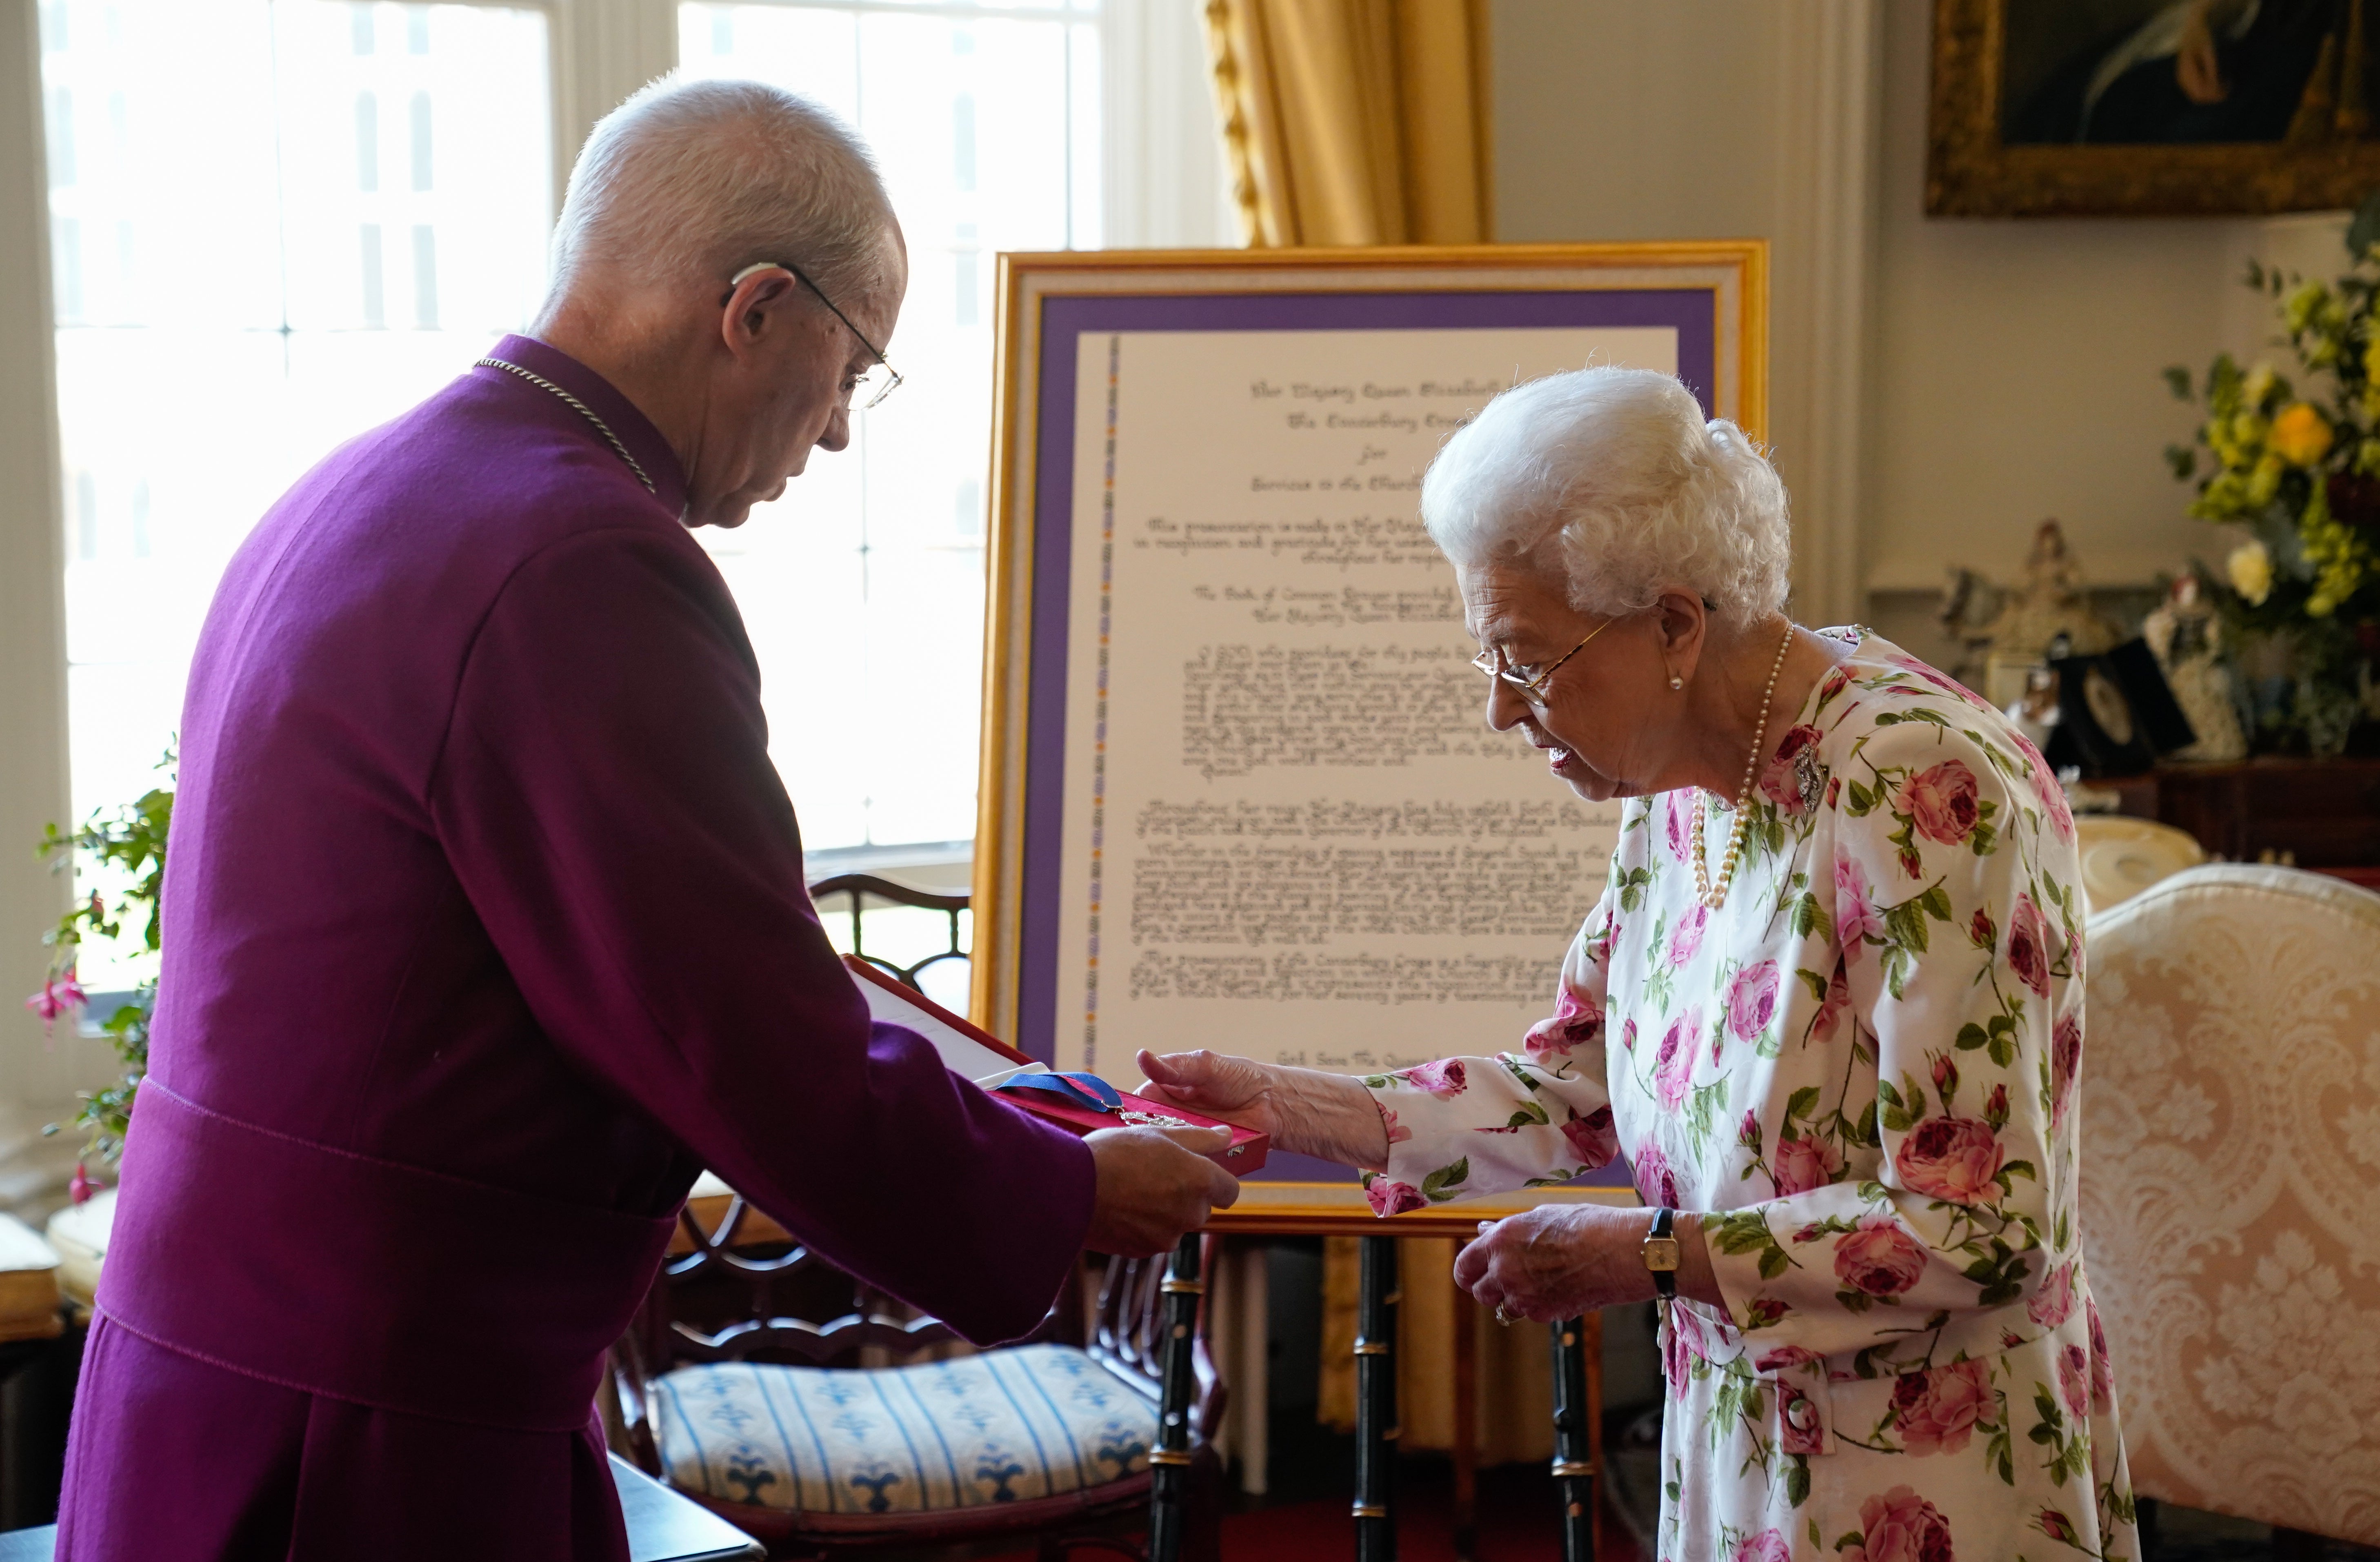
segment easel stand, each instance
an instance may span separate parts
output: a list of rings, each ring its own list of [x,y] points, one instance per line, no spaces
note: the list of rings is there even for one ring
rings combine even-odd
[[[1205,1287],[1201,1276],[1201,1237],[1195,1232],[1180,1239],[1162,1284],[1165,1334],[1161,1348],[1161,1388],[1158,1446],[1148,1453],[1152,1477],[1149,1556],[1153,1562],[1176,1562],[1181,1556],[1186,1512],[1186,1485],[1191,1460],[1189,1417],[1196,1388],[1194,1354],[1197,1316]]]
[[[1396,1445],[1399,1437],[1396,1400],[1396,1308],[1401,1300],[1397,1237],[1362,1234],[1356,1338],[1357,1457],[1354,1518],[1357,1562],[1395,1562],[1398,1543],[1394,1495]],[[1190,1458],[1187,1416],[1196,1391],[1193,1338],[1201,1295],[1199,1238],[1193,1234],[1177,1248],[1164,1287],[1167,1313],[1159,1445],[1149,1455],[1153,1471],[1148,1562],[1180,1562],[1185,1481]],[[1594,1562],[1597,1552],[1593,1422],[1598,1409],[1589,1386],[1588,1349],[1600,1336],[1582,1316],[1553,1325],[1555,1457],[1550,1470],[1559,1485],[1564,1562]],[[1467,1472],[1475,1429],[1467,1414],[1459,1416],[1458,1498],[1467,1498]],[[1468,1505],[1459,1502],[1458,1555],[1472,1556]],[[1466,1408],[1475,1375],[1458,1361],[1458,1401]],[[1274,1222],[1267,1234],[1293,1235]]]
[[[1356,1357],[1357,1397],[1356,1491],[1352,1511],[1355,1523],[1357,1562],[1396,1562],[1397,1540],[1393,1506],[1397,1427],[1396,1413],[1395,1312],[1402,1298],[1397,1288],[1398,1248],[1394,1238],[1368,1236],[1361,1239],[1357,1331],[1354,1350]]]

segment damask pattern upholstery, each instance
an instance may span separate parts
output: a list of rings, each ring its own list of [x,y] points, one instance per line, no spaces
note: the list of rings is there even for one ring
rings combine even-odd
[[[2371,1544],[2380,1543],[2380,896],[2324,876],[2280,868],[2215,864],[2180,873],[2090,921],[2081,1197],[2092,1282],[2113,1356],[2134,1486],[2142,1495]]]
[[[1155,1406],[1077,1348],[1036,1344],[890,1370],[832,1370],[738,1362],[690,1366],[669,1373],[654,1384],[659,1451],[669,1479],[678,1488],[733,1502],[814,1513],[879,1514],[941,1511],[1062,1495],[1102,1484],[1146,1469],[1159,1426]]]

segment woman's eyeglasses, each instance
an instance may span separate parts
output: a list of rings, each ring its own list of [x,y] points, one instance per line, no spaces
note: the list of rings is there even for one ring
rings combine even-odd
[[[1553,673],[1618,619],[1608,619],[1569,652],[1541,669],[1503,665],[1501,649],[1484,650],[1471,664],[1487,676],[1500,679],[1514,689],[1523,700],[1541,709],[1546,703]]]
[[[866,348],[884,373],[880,381],[873,369],[861,373],[844,392],[843,405],[867,410],[879,405],[904,383],[903,376],[892,367],[885,356],[805,273],[787,262],[759,262],[742,269],[730,281],[730,292],[720,300],[722,308],[734,298],[734,288],[755,273],[771,269],[784,269],[807,287]]]

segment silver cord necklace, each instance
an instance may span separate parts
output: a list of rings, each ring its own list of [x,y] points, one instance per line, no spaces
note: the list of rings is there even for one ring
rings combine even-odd
[[[558,384],[516,363],[492,357],[483,357],[474,365],[492,367],[507,372],[552,394],[591,423],[629,468],[649,494],[656,494],[655,485],[645,470],[604,421],[582,401]]]

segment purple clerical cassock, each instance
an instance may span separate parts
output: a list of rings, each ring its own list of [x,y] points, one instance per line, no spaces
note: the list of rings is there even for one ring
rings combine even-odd
[[[494,353],[564,387],[609,424],[654,489],[565,400],[511,373],[480,366],[409,414],[341,449],[298,483],[249,537],[214,597],[188,688],[152,1070],[140,1093],[71,1436],[58,1556],[75,1562],[466,1556],[613,1562],[627,1554],[592,1402],[605,1352],[642,1299],[691,1179],[707,1165],[825,1254],[981,1341],[1021,1335],[1044,1314],[1086,1233],[1095,1188],[1087,1147],[956,1080],[915,1033],[871,1021],[808,901],[795,818],[768,755],[757,667],[731,593],[680,520],[685,479],[660,433],[601,376],[538,341],[510,337]]]

